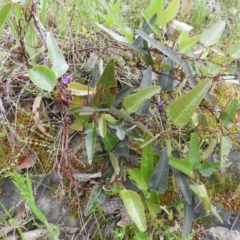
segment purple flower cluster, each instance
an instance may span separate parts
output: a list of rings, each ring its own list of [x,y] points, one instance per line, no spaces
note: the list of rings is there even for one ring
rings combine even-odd
[[[164,106],[164,104],[161,100],[160,103],[159,101],[157,105],[159,109],[162,109]]]
[[[61,84],[64,86],[68,86],[67,85],[72,82],[72,77],[70,75],[66,77],[62,80]]]

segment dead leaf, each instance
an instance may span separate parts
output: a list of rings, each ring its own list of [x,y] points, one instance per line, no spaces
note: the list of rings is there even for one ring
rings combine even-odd
[[[35,160],[33,156],[34,155],[28,154],[27,154],[23,156],[19,162],[17,166],[17,168],[18,170],[27,169],[34,166],[35,164]]]
[[[92,179],[93,178],[98,178],[102,176],[102,173],[100,172],[96,172],[98,173],[90,174],[74,173],[73,177],[75,177],[73,178],[79,182],[86,182]]]
[[[43,126],[39,123],[40,117],[40,115],[38,110],[40,107],[40,103],[41,105],[42,98],[41,96],[37,96],[34,100],[34,102],[32,108],[32,112],[34,115],[34,121],[36,124],[38,128],[42,133],[50,138],[53,138],[53,136],[51,136]]]
[[[31,240],[38,240],[43,239],[43,236],[47,234],[47,231],[44,229],[36,229],[34,230],[28,231],[23,233],[24,239]],[[17,234],[7,237],[8,240],[16,240],[19,238],[15,235]]]

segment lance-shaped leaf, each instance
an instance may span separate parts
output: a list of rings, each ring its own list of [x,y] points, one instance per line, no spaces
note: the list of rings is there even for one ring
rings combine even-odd
[[[143,232],[147,230],[146,218],[142,201],[139,195],[135,192],[131,190],[127,190],[125,189],[120,192],[120,195],[122,199],[127,210],[127,212],[131,218],[135,223],[140,231]]]
[[[110,151],[109,156],[110,160],[112,164],[114,171],[114,172],[117,176],[120,172],[119,161],[117,157],[112,153]]]
[[[232,99],[227,108],[227,112],[229,117],[230,117],[231,120],[234,120],[237,113],[239,103],[237,99]]]
[[[99,1],[105,9],[110,15],[113,19],[115,23],[119,28],[120,30],[125,36],[128,40],[130,42],[132,42],[133,38],[132,30],[128,27],[125,24],[119,17],[118,15],[114,13],[114,12],[110,7],[108,3],[104,0],[99,0]]]
[[[180,52],[185,54],[189,53],[192,49],[197,43],[201,37],[201,35],[196,35],[192,37],[189,38],[189,32],[185,31],[181,33],[178,39],[179,49],[180,47]]]
[[[156,23],[160,23],[164,25],[171,21],[177,14],[180,6],[180,0],[172,0],[172,1],[168,6],[166,9],[159,13],[157,18]]]
[[[3,28],[4,30],[5,23],[7,20],[9,14],[13,5],[12,3],[7,3],[9,4],[4,5],[0,11],[0,17],[1,15],[0,20],[0,37],[2,36]]]
[[[123,100],[124,98],[130,94],[131,94],[131,93],[134,88],[132,87],[128,87],[119,92],[118,93],[116,97],[115,101],[113,105],[113,107],[117,107]]]
[[[192,194],[187,177],[182,171],[180,171],[177,169],[173,167],[171,168],[175,179],[176,179],[177,182],[186,201],[189,204],[193,203],[192,202]]]
[[[230,151],[232,147],[232,142],[230,138],[228,137],[223,136],[221,139],[221,148],[220,152],[221,162],[221,167],[226,167],[227,163],[227,158]]]
[[[161,210],[161,209],[160,205],[152,202],[148,200],[146,202],[151,218],[154,219],[158,216],[157,215]]]
[[[151,1],[150,1],[149,5],[146,10],[145,12],[149,19],[151,19],[154,15],[162,12],[163,8],[163,0],[153,0]]]
[[[52,69],[56,74],[58,78],[60,77],[67,71],[68,67],[68,66],[64,57],[62,53],[58,47],[58,45],[53,35],[53,33],[49,32],[47,32],[47,40],[48,54],[50,59],[52,63]]]
[[[169,172],[169,159],[167,153],[167,148],[165,148],[162,153],[161,157],[151,177],[150,176],[149,184],[149,188],[152,189],[161,194],[165,192],[167,187],[168,178]]]
[[[192,199],[190,205],[188,202],[184,202],[184,211],[183,228],[183,234],[187,239],[189,236],[190,232],[192,228],[192,224],[194,215],[195,200],[193,195],[192,194]]]
[[[202,34],[201,41],[206,48],[206,46],[210,46],[216,44],[217,44],[221,37],[226,25],[225,21],[220,21],[220,22],[214,25],[208,29],[204,30]]]
[[[144,39],[151,45],[159,50],[165,55],[178,64],[181,65],[188,80],[189,85],[193,88],[194,87],[198,84],[197,83],[191,71],[191,69],[186,60],[179,54],[175,52],[158,41],[152,38],[142,31],[137,31],[142,38]]]
[[[147,190],[148,188],[147,184],[140,171],[138,168],[133,168],[135,169],[130,169],[127,171],[130,176],[131,179],[134,180],[134,181],[141,190]]]
[[[143,89],[152,85],[152,66],[148,66],[147,70],[146,71],[143,76],[142,80],[140,84],[139,89]],[[150,99],[145,99],[147,100],[144,100],[142,104],[141,104],[136,112],[136,114],[141,115],[147,115],[149,111],[150,103]]]
[[[90,214],[94,208],[101,204],[105,199],[106,198],[106,194],[102,189],[100,185],[95,185],[92,189],[87,205],[85,209],[84,214],[86,216]]]
[[[219,162],[210,162],[208,163],[204,163],[200,164],[198,168],[200,173],[205,177],[207,177],[211,176],[214,171],[217,167],[221,167],[221,163]]]
[[[107,132],[106,136],[102,139],[103,141],[104,146],[106,151],[109,152],[112,150],[117,143],[119,141],[109,132]]]
[[[171,91],[173,90],[174,74],[174,63],[171,59],[167,58],[166,57],[163,61],[164,65],[170,68],[166,70],[163,70],[161,74],[159,74],[159,84],[162,90],[167,91]]]
[[[81,84],[77,82],[72,82],[68,84],[67,90],[73,91],[72,92],[72,94],[78,96],[86,96],[95,94],[95,89],[85,85]]]
[[[193,167],[188,161],[172,157],[169,157],[169,164],[173,167],[180,170],[180,171],[193,178],[194,178],[194,174],[193,169],[194,171]]]
[[[86,147],[88,160],[89,164],[92,164],[93,157],[95,148],[96,140],[97,139],[96,126],[94,123],[91,123],[87,125],[85,132],[86,136],[85,137]]]
[[[191,185],[190,186],[190,187],[195,194],[196,194],[199,199],[200,197],[200,200],[202,200],[204,207],[208,215],[211,211],[211,204],[210,199],[207,192],[206,188],[204,184],[196,185],[198,184],[193,184]]]
[[[188,155],[187,159],[194,168],[198,166],[200,164],[201,160],[201,158],[199,150],[199,135],[196,133],[191,133],[190,144],[189,152]]]
[[[155,95],[155,94],[159,93],[160,89],[160,87],[158,86],[151,86],[144,89],[142,89],[135,93],[128,96],[124,99],[123,104],[126,110],[129,114],[134,112],[137,111],[137,110],[144,100],[148,99]]]
[[[235,59],[240,58],[240,41],[236,42],[234,44],[230,45],[230,47],[228,51],[232,58],[233,57]]]
[[[141,170],[140,170],[144,179],[147,180],[149,179],[152,174],[154,170],[153,157],[153,153],[151,145],[150,144],[146,146],[145,146],[142,151],[141,160]],[[149,140],[151,138],[145,134],[145,140]]]
[[[114,102],[116,97],[117,91],[117,84],[115,76],[115,71],[114,60],[110,60],[104,70],[98,82],[96,89],[96,93],[91,103],[91,107],[111,106]]]
[[[106,27],[101,24],[96,23],[97,26],[106,32],[112,37],[119,42],[128,44],[129,43],[128,39],[116,33],[110,29]]]
[[[211,85],[211,81],[209,80],[205,80],[199,84],[193,89],[191,90],[186,94],[178,98],[172,102],[171,102],[167,108],[167,112],[169,117],[177,126],[182,127],[186,125],[190,120],[196,110],[206,94]]]

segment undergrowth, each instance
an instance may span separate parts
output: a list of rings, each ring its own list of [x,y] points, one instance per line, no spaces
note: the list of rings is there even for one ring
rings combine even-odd
[[[22,4],[6,0],[0,7],[2,18],[0,22],[1,50],[1,89],[0,108],[1,112],[0,153],[0,172],[4,178],[11,174],[18,182],[17,187],[21,189],[25,177],[17,172],[28,170],[32,175],[47,174],[53,171],[63,178],[62,182],[68,196],[73,215],[93,220],[97,227],[95,239],[105,239],[102,229],[109,232],[114,239],[155,239],[163,236],[168,239],[192,239],[196,233],[192,227],[195,197],[202,199],[207,214],[212,213],[221,221],[220,217],[211,204],[211,195],[217,188],[208,183],[211,175],[229,166],[227,155],[232,148],[239,149],[239,139],[235,136],[239,133],[238,118],[239,95],[236,81],[238,74],[240,47],[238,30],[239,2],[231,1],[181,1],[177,0],[167,1],[128,1],[82,0],[50,1],[42,0],[35,2],[27,0]],[[59,234],[40,213],[31,198],[32,211],[41,218],[49,234],[55,237]],[[122,205],[109,210],[106,206],[102,212],[98,209],[105,199],[121,198]],[[110,222],[105,211],[111,211],[110,215],[126,211],[127,215],[115,217],[121,219],[120,224],[115,219]],[[75,198],[71,197],[73,193],[86,198],[82,207]],[[31,182],[27,175],[28,188],[25,192],[31,192]],[[213,162],[212,158],[214,154],[220,155],[220,160]],[[230,76],[230,84],[221,83]],[[183,204],[177,203],[182,195]],[[19,235],[24,235],[23,230],[19,230]],[[214,193],[214,197],[223,192]]]

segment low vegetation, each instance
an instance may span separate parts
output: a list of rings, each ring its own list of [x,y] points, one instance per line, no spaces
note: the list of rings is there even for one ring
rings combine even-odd
[[[35,203],[30,180],[36,175],[46,175],[53,171],[63,178],[63,184],[69,196],[79,187],[84,185],[86,206],[77,206],[77,215],[81,213],[85,216],[98,216],[98,229],[94,239],[107,239],[107,234],[100,229],[109,224],[108,218],[102,210],[102,205],[106,200],[119,198],[123,201],[126,216],[115,222],[113,239],[158,239],[163,236],[167,239],[194,239],[199,233],[194,227],[194,216],[195,199],[200,199],[203,203],[206,213],[215,215],[221,223],[221,218],[213,206],[212,199],[221,199],[218,194],[223,194],[222,189],[218,193],[208,178],[231,165],[227,157],[231,149],[239,150],[239,112],[239,65],[240,51],[239,24],[237,20],[240,13],[240,6],[234,1],[179,0],[123,1],[88,0],[66,1],[27,0],[25,1],[3,1],[0,7],[1,66],[0,131],[0,168],[1,180],[10,176],[25,199],[32,212],[43,224],[50,239],[58,239],[60,231],[57,226],[50,224]],[[17,225],[18,234],[24,238],[24,228]],[[214,154],[219,156],[219,161],[213,161]],[[233,190],[237,194],[237,184]]]

